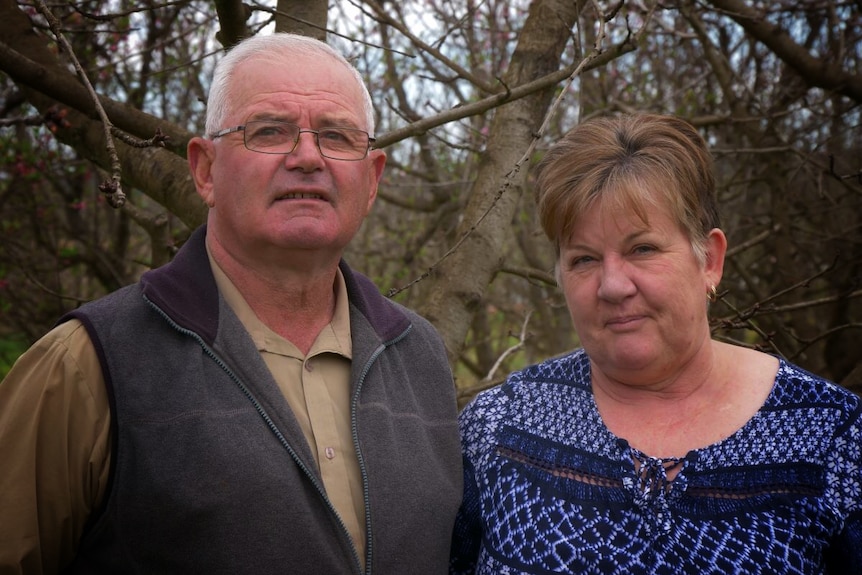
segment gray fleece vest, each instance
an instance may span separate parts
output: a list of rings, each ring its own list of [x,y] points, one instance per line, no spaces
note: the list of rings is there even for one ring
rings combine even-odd
[[[325,495],[311,452],[284,398],[240,322],[220,297],[214,297],[210,277],[198,275],[200,283],[191,286],[170,274],[132,286],[86,306],[73,314],[85,323],[102,362],[112,408],[112,469],[108,496],[83,539],[72,573],[223,574],[359,574],[359,561],[346,530]],[[368,535],[367,574],[446,574],[451,531],[460,498],[462,477],[453,385],[440,341],[425,320],[388,301],[367,305],[352,273],[348,282],[354,350],[352,377],[354,403],[353,424],[364,482]],[[365,316],[376,305],[386,305],[413,323],[386,342]],[[204,302],[189,302],[166,311],[167,304],[197,291]],[[200,272],[201,243],[194,255]]]

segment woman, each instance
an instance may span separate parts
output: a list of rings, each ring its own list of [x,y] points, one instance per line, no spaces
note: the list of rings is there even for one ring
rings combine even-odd
[[[480,394],[460,415],[465,462],[465,495],[453,539],[452,573],[691,574],[862,573],[862,422],[858,397],[777,357],[710,339],[707,310],[721,279],[727,240],[719,225],[710,155],[698,132],[683,120],[653,114],[591,120],[574,129],[547,153],[538,170],[537,199],[541,224],[557,251],[557,276],[583,349],[512,374],[504,385]]]

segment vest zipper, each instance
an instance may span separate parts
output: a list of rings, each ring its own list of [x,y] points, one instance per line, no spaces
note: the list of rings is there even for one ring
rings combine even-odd
[[[354,543],[345,524],[329,499],[323,486],[319,484],[314,474],[301,459],[259,402],[247,387],[206,343],[197,333],[179,325],[154,303],[144,295],[144,300],[158,313],[164,318],[173,329],[196,340],[203,350],[229,377],[237,386],[250,402],[271,431],[301,470],[308,478],[334,517],[343,534],[350,544],[355,568],[362,575],[362,565]],[[363,493],[366,510],[366,529],[370,531],[370,521],[368,511],[367,479],[365,475],[364,463],[359,455],[360,467],[363,478]],[[353,431],[354,449],[359,453],[356,431],[354,420]],[[370,535],[367,535],[368,556],[370,560]],[[370,360],[363,374],[362,380],[370,367]],[[366,575],[371,575],[369,563],[366,567]]]
[[[363,497],[366,521],[366,564],[365,575],[372,575],[372,545],[372,526],[368,478],[364,460],[359,446],[358,427],[356,414],[359,397],[366,377],[372,365],[385,349],[404,338],[412,327],[412,323],[398,336],[389,341],[384,343],[375,350],[363,367],[351,400],[351,428],[352,436],[362,479]]]

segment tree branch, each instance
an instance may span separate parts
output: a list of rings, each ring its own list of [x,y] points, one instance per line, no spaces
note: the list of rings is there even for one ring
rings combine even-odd
[[[630,38],[606,51],[591,56],[538,79],[467,105],[459,106],[442,113],[414,122],[402,128],[390,131],[377,138],[376,145],[383,148],[441,125],[475,115],[481,114],[507,103],[512,102],[541,91],[561,82],[577,76],[586,71],[605,66],[609,61],[637,49],[636,41]]]
[[[748,33],[771,50],[783,61],[797,72],[805,83],[839,93],[858,103],[862,103],[862,77],[845,72],[840,65],[832,64],[828,60],[813,57],[807,49],[796,43],[784,29],[769,22],[763,15],[740,0],[708,0],[709,4],[719,9],[736,22]]]
[[[60,103],[91,117],[95,117],[95,107],[86,90],[70,73],[58,68],[49,68],[20,53],[4,42],[0,40],[0,69],[16,82],[29,87]],[[98,96],[98,101],[115,127],[143,139],[148,139],[160,132],[168,137],[166,148],[185,158],[185,146],[194,134],[175,125],[131,107],[102,96]]]
[[[61,31],[61,24],[42,0],[36,0],[36,4],[39,11],[45,18],[58,43],[66,53],[86,90],[89,99],[93,104],[97,115],[101,121],[104,131],[105,147],[111,166],[110,181],[102,182],[99,187],[106,197],[109,205],[115,208],[120,208],[126,203],[126,197],[121,183],[122,168],[115,147],[111,131],[112,125],[100,102],[97,94],[73,50],[71,45]]]

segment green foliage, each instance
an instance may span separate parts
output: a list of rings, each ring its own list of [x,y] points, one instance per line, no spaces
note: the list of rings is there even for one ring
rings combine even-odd
[[[0,339],[0,382],[6,376],[14,363],[21,354],[25,351],[28,346],[26,338],[21,335],[10,335]]]

